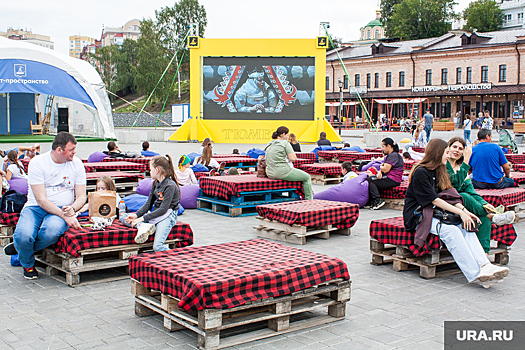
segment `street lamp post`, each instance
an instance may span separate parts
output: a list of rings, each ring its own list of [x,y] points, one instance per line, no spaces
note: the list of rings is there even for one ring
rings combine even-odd
[[[338,78],[338,83],[340,91],[340,104],[339,129],[339,135],[341,135],[341,129],[343,117],[343,83],[340,78],[339,80]]]

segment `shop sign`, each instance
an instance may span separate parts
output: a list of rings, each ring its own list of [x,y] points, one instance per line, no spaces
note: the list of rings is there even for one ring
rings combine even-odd
[[[479,84],[470,84],[452,85],[448,85],[426,86],[412,87],[411,91],[414,93],[421,92],[429,92],[450,91],[455,92],[465,90],[492,90],[492,83],[481,83]]]

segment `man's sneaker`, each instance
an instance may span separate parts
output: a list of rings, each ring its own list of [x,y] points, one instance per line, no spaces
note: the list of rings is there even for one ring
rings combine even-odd
[[[362,207],[365,209],[370,209],[371,207],[371,203],[368,203]]]
[[[373,210],[377,210],[381,208],[381,207],[385,205],[385,202],[381,200],[376,201],[372,206],[371,209]]]
[[[499,226],[507,224],[511,224],[514,222],[515,218],[515,212],[513,211],[508,211],[502,214],[495,214],[492,219],[492,223]]]
[[[26,268],[24,266],[23,270],[24,270],[23,276],[24,274],[24,278],[29,279],[36,279],[39,277],[38,272],[34,267]]]
[[[14,243],[10,243],[4,247],[4,253],[7,255],[14,255],[18,254],[18,253],[14,245]]]
[[[508,276],[509,272],[509,268],[497,266],[490,263],[481,267],[480,274],[477,279],[481,282],[485,282],[490,281],[496,279],[500,280]]]
[[[225,162],[221,162],[219,166],[218,171],[220,173],[224,172],[225,168]]]
[[[152,224],[146,223],[141,223],[138,227],[138,232],[134,239],[136,243],[141,244],[147,241],[150,235],[154,234],[156,229],[156,226]]]
[[[209,175],[210,177],[213,176],[217,176],[217,172],[215,168],[214,167],[211,171],[210,169]]]
[[[6,158],[6,154],[5,151],[1,150],[0,151],[0,157],[4,158],[5,156]]]

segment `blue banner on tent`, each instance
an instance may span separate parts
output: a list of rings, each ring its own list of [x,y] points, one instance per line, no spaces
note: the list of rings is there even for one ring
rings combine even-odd
[[[88,94],[84,89],[73,77],[63,70],[47,64],[28,60],[12,59],[0,59],[0,93],[37,93],[58,96],[68,98],[77,101],[93,108],[96,108]]]

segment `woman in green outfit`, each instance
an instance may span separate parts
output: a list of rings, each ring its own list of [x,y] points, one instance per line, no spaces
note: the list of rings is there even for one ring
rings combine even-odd
[[[496,210],[492,205],[487,203],[475,190],[468,175],[470,168],[468,161],[470,157],[470,149],[465,150],[466,144],[465,140],[460,137],[454,137],[448,141],[449,149],[449,159],[446,166],[452,185],[464,199],[464,205],[470,212],[479,217],[481,224],[477,233],[478,238],[486,254],[490,251],[491,227],[491,223],[498,225],[510,224],[515,220],[515,214],[512,210],[502,214],[495,214]]]
[[[310,175],[301,170],[293,168],[292,162],[296,160],[297,158],[288,140],[289,129],[284,126],[280,126],[272,135],[272,141],[265,147],[266,169],[267,176],[271,179],[279,179],[287,181],[298,181],[302,182],[306,201],[313,198]]]

